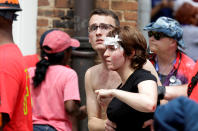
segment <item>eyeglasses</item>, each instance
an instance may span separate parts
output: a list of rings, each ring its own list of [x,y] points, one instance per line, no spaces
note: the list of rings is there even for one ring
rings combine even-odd
[[[148,33],[149,38],[150,37],[155,36],[153,37],[157,40],[159,40],[164,37],[168,37],[168,36],[160,32],[156,32],[150,31]]]
[[[106,24],[102,23],[99,25],[93,24],[90,26],[88,28],[89,33],[94,32],[96,32],[99,27],[102,31],[109,31],[109,30],[114,28],[114,26],[110,24]]]

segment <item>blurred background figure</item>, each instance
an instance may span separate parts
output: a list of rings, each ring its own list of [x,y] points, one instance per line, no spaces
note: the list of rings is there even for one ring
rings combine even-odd
[[[152,1],[151,5],[152,3],[151,18],[151,22],[156,21],[159,17],[164,16],[171,18],[173,18],[173,10],[174,0],[152,0]]]
[[[174,13],[175,19],[179,21],[182,26],[183,30],[183,37],[185,45],[185,50],[184,50],[186,54],[192,58],[193,60],[197,61],[198,57],[198,21],[198,1],[194,0],[176,0],[174,3]]]

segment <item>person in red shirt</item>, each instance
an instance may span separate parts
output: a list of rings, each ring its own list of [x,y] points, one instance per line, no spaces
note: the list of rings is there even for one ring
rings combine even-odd
[[[188,95],[188,97],[181,96],[177,98],[172,100],[166,104],[158,107],[155,112],[154,117],[154,129],[157,131],[177,131],[181,130],[186,131],[190,130],[192,131],[196,131],[198,130],[198,126],[197,122],[198,118],[197,119],[198,111],[198,83],[197,85],[198,79],[198,61],[197,61],[195,66],[193,72],[189,72],[191,81],[189,82],[188,87],[186,86],[179,86],[174,89],[178,88],[178,91]],[[170,91],[169,88],[167,90],[170,95],[171,89]],[[181,90],[181,88],[185,88],[187,90]],[[175,91],[172,90],[172,94],[174,94]]]
[[[15,12],[21,10],[19,5],[18,0],[9,0],[11,1],[0,0],[0,56],[0,96],[1,100],[0,109],[0,113],[2,113],[2,117],[3,125],[2,124],[3,131],[31,131],[33,130],[32,123],[32,116],[31,99],[29,87],[29,81],[27,72],[22,54],[18,47],[14,44],[13,40],[12,31],[12,26],[13,20],[16,20],[16,16]]]
[[[191,74],[191,81],[189,83],[187,93],[190,99],[191,99],[197,102],[198,104],[198,83],[197,85],[198,79],[198,61],[197,61],[193,71]]]
[[[182,49],[184,49],[183,32],[183,30],[180,25],[179,22],[174,19],[173,19],[166,17],[161,17],[156,20],[156,21],[151,23],[146,26],[145,26],[144,30],[148,31],[149,41],[149,45],[151,53],[151,57],[150,59],[152,63],[153,63],[163,86],[173,86],[187,84],[188,82],[189,74],[193,69],[195,62],[189,57],[182,52]]]

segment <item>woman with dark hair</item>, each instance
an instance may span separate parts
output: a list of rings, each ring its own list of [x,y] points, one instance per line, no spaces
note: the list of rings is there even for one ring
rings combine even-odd
[[[77,40],[70,38],[70,36],[64,32],[59,30],[51,30],[44,33],[41,37],[41,44],[40,42],[42,52],[41,59],[36,65],[36,67],[30,68],[29,71],[31,79],[31,88],[33,107],[33,126],[34,130],[39,131],[46,129],[57,130],[63,130],[72,131],[72,125],[70,120],[70,116],[79,118],[85,116],[84,108],[79,108],[78,104],[80,99],[78,84],[78,78],[76,72],[72,69],[65,66],[69,60],[72,49],[72,47],[79,47],[80,43]]]
[[[114,129],[117,131],[130,131],[135,129],[139,131],[143,130],[142,127],[145,120],[152,118],[154,112],[157,104],[157,87],[156,78],[148,71],[142,69],[142,67],[146,61],[147,55],[146,51],[147,45],[144,37],[138,29],[127,26],[125,26],[120,28],[116,28],[108,34],[104,41],[106,48],[104,55],[107,67],[110,70],[116,71],[120,76],[122,81],[119,86],[115,89],[102,89],[94,91],[98,95],[97,97],[100,104],[103,104],[106,98],[113,98],[108,106],[107,111],[107,116],[109,120],[115,123],[117,127]],[[151,129],[144,129],[149,130]],[[108,128],[108,126],[105,127]]]

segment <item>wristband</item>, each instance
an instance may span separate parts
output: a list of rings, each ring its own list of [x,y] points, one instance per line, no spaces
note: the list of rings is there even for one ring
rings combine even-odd
[[[158,100],[160,100],[164,99],[164,97],[166,90],[165,86],[158,86],[157,90],[158,92]]]

